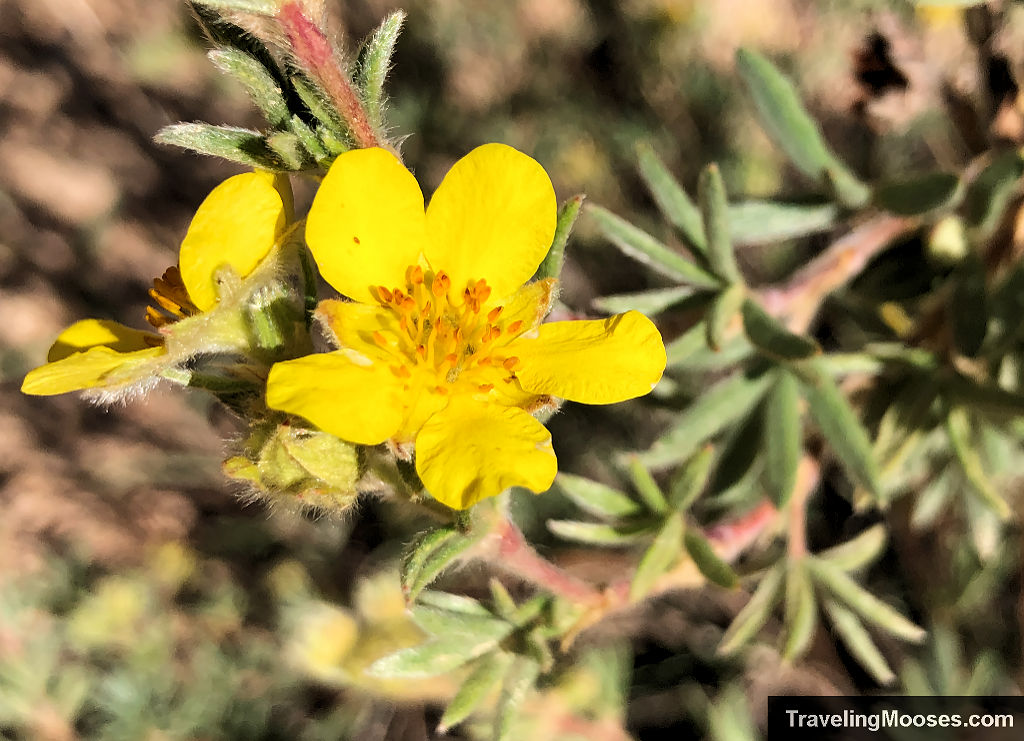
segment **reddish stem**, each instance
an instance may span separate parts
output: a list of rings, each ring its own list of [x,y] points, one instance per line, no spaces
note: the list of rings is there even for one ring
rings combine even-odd
[[[287,35],[295,56],[312,76],[319,82],[330,97],[350,129],[358,147],[363,148],[381,146],[377,135],[369,121],[363,105],[346,74],[342,70],[331,45],[322,30],[306,16],[297,0],[290,0],[282,6],[278,17]]]

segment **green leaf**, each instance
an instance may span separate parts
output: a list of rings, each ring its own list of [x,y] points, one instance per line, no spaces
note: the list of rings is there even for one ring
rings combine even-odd
[[[850,540],[819,553],[817,557],[826,561],[845,572],[858,571],[876,560],[884,550],[887,539],[887,531],[885,526],[880,523],[868,528]]]
[[[716,278],[645,232],[612,213],[598,206],[591,205],[587,210],[596,221],[603,234],[625,254],[665,276],[697,288],[716,289],[720,284]]]
[[[436,732],[443,735],[450,729],[462,722],[479,708],[499,685],[507,672],[513,658],[510,654],[496,652],[485,655],[478,660],[469,676],[464,680],[442,716]]]
[[[597,523],[565,520],[550,520],[546,523],[549,530],[563,539],[590,545],[609,547],[626,547],[642,541],[652,528],[648,525],[629,525],[615,526]]]
[[[823,373],[816,372],[814,382],[803,384],[804,391],[812,417],[853,480],[873,495],[878,496],[881,490],[878,468],[867,433],[847,400],[832,379]],[[816,371],[816,366],[808,366]]]
[[[274,129],[283,129],[288,125],[291,115],[278,80],[258,59],[247,53],[235,49],[226,48],[209,51],[208,55],[214,65],[243,84],[252,101],[260,110]]]
[[[757,200],[750,200],[731,204],[729,208],[729,224],[733,245],[752,245],[769,244],[810,235],[828,230],[835,225],[839,217],[839,209],[831,204],[799,204]]]
[[[1018,186],[1021,177],[1024,173],[1024,161],[1015,150],[995,155],[991,161],[968,186],[964,203],[964,214],[967,221],[984,236],[996,227]]]
[[[280,8],[279,0],[192,0],[194,3],[221,11],[234,11],[269,16],[276,16]]]
[[[515,627],[506,621],[493,617],[488,613],[484,615],[473,613],[459,612],[420,605],[416,605],[412,611],[413,620],[427,633],[439,640],[458,639],[474,645],[501,640],[512,632]]]
[[[593,304],[596,309],[605,313],[614,314],[635,310],[649,316],[655,315],[694,295],[697,291],[691,286],[674,286],[666,288],[649,290],[635,293],[611,295],[594,299]]]
[[[638,147],[638,154],[640,174],[651,193],[659,209],[665,218],[676,227],[691,247],[699,253],[706,254],[707,248],[703,221],[700,211],[649,145],[643,144]]]
[[[260,132],[242,128],[225,126],[217,126],[201,123],[180,123],[165,127],[158,132],[153,139],[158,143],[176,146],[192,150],[201,154],[218,157],[250,167],[278,171],[287,171],[280,158],[268,145]]]
[[[650,511],[657,515],[666,515],[669,511],[668,504],[661,489],[648,470],[635,456],[629,462],[628,467],[629,473],[635,488]]]
[[[638,566],[630,587],[630,601],[637,601],[645,597],[650,591],[656,581],[676,563],[682,550],[683,524],[682,517],[678,514],[674,513],[668,517],[655,539],[645,552]]]
[[[325,165],[329,162],[330,156],[328,152],[313,130],[307,125],[296,115],[292,115],[288,124],[290,130],[300,141],[306,151],[318,164]]]
[[[896,679],[894,674],[858,617],[854,613],[832,600],[826,599],[823,604],[832,624],[849,651],[869,674],[881,685],[889,685]]]
[[[705,318],[706,340],[708,347],[717,352],[726,344],[729,329],[737,315],[747,295],[746,287],[741,283],[737,283],[730,286],[718,294],[711,304]]]
[[[687,529],[684,535],[684,545],[686,550],[699,570],[710,582],[726,588],[735,588],[738,583],[738,578],[732,568],[716,554],[710,542],[702,535],[694,529]]]
[[[404,560],[401,574],[403,587],[408,602],[413,602],[424,588],[432,582],[463,553],[478,542],[483,536],[479,534],[464,534],[452,528],[442,528],[427,533],[407,554]]]
[[[272,133],[266,137],[267,144],[279,157],[289,170],[296,171],[302,170],[308,161],[307,153],[299,138],[295,134],[285,131]]]
[[[361,93],[361,98],[369,120],[374,129],[381,129],[384,123],[383,116],[385,98],[384,93],[384,83],[390,67],[391,59],[397,39],[406,16],[404,11],[398,10],[388,15],[364,46],[361,51],[358,67],[357,86]]]
[[[493,617],[491,612],[479,601],[465,596],[437,590],[424,590],[418,597],[417,604],[412,611],[414,616],[433,610],[472,616],[489,618]],[[426,625],[420,626],[426,629]]]
[[[718,166],[712,163],[701,172],[698,184],[698,197],[707,235],[707,258],[712,271],[727,283],[742,283],[742,278],[737,266],[730,236],[729,207],[724,184]]]
[[[518,657],[507,672],[498,704],[497,714],[495,720],[494,736],[495,741],[509,741],[515,728],[515,721],[520,715],[520,709],[522,704],[535,684],[540,673],[540,668],[536,662],[522,657]]]
[[[764,406],[764,442],[766,462],[766,483],[769,496],[778,508],[784,507],[796,486],[798,468],[802,452],[802,430],[798,384],[794,376],[785,370],[780,370]]]
[[[808,337],[792,333],[778,321],[772,317],[752,298],[747,298],[742,305],[743,324],[746,335],[757,348],[771,357],[783,360],[799,360],[808,358],[821,353],[821,349],[817,342]]]
[[[852,579],[836,565],[817,557],[808,556],[806,560],[807,566],[813,577],[825,588],[864,619],[895,636],[912,643],[920,643],[927,637],[927,632],[909,620],[893,608],[873,595]]]
[[[783,657],[791,662],[805,653],[816,632],[818,619],[818,611],[813,586],[802,559],[788,565],[785,591],[785,617],[788,633],[783,651]]]
[[[760,741],[761,737],[752,719],[746,692],[740,687],[734,684],[727,686],[709,707],[707,713],[708,728],[711,741]]]
[[[311,79],[302,74],[296,73],[291,76],[290,81],[297,95],[313,116],[320,122],[322,129],[319,134],[330,151],[335,155],[347,150],[348,146],[345,140],[348,133],[347,127],[342,120],[329,96]]]
[[[669,503],[671,508],[681,513],[685,513],[704,490],[708,482],[709,475],[714,457],[714,448],[710,445],[706,445],[695,454],[678,473],[672,482],[669,494]]]
[[[958,350],[965,356],[976,357],[980,351],[985,340],[988,327],[989,314],[988,297],[984,264],[978,256],[972,254],[962,262],[954,272],[953,278],[954,284],[950,307],[950,315],[953,331],[953,337]]]
[[[368,668],[367,673],[378,678],[422,678],[438,676],[454,670],[472,660],[492,651],[504,636],[511,632],[510,624],[506,633],[479,637],[475,640],[469,640],[465,633],[433,639],[419,645],[401,650],[378,659]]]
[[[744,373],[737,373],[720,381],[692,402],[677,418],[672,428],[658,439],[647,452],[641,454],[637,457],[649,468],[655,470],[668,467],[688,459],[700,446],[750,413],[766,392],[772,380],[771,375],[766,373],[750,376]]]
[[[908,216],[924,215],[939,210],[953,207],[963,194],[960,178],[956,174],[941,172],[933,172],[910,177],[904,180],[881,184],[875,188],[874,199],[876,205],[894,214]]]
[[[695,325],[687,330],[681,335],[666,345],[667,365],[671,367],[682,364],[693,355],[707,346],[705,326],[703,322]]]
[[[914,0],[914,4],[918,7],[937,7],[966,8],[984,4],[986,0]]]
[[[946,415],[946,429],[955,454],[971,488],[981,501],[1004,521],[1010,519],[1011,511],[1006,501],[1000,494],[990,480],[978,451],[971,439],[971,422],[967,410],[961,406],[953,406]]]
[[[766,130],[791,159],[796,167],[821,185],[832,184],[843,205],[854,208],[862,206],[870,197],[870,190],[842,165],[825,142],[817,125],[804,108],[793,84],[761,54],[748,49],[740,49],[736,56],[737,68],[752,96]]]
[[[767,622],[779,598],[786,571],[785,562],[779,562],[765,574],[749,601],[737,615],[723,636],[717,651],[722,656],[731,655],[750,641]]]
[[[569,237],[579,215],[585,196],[579,194],[567,200],[561,207],[557,216],[556,227],[551,247],[535,274],[535,279],[540,280],[548,278],[559,278],[564,262],[564,251]]]
[[[581,509],[597,517],[611,519],[627,518],[639,514],[643,511],[639,504],[627,495],[615,489],[595,481],[566,473],[559,473],[556,479],[557,486]]]

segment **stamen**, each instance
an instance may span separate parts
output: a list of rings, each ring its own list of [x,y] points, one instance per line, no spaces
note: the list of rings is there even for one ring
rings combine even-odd
[[[391,303],[394,299],[392,292],[383,286],[378,286],[377,289],[381,300],[386,304]]]
[[[496,321],[503,311],[504,306],[498,306],[490,311],[487,316],[488,321],[492,323]]]
[[[450,285],[450,279],[444,271],[440,271],[435,276],[432,282],[431,291],[434,296],[439,299],[447,295]]]
[[[421,344],[417,346],[416,352],[417,356],[422,360],[426,360],[427,356],[427,350],[425,345]]]
[[[483,392],[489,392],[494,389],[494,384],[489,383],[485,384],[478,385],[479,390]]]
[[[388,340],[382,333],[378,331],[374,331],[372,335],[374,340],[377,345],[381,347],[386,349],[390,347]]]
[[[518,357],[514,356],[510,356],[503,361],[502,364],[505,369],[509,371],[514,371],[516,367],[520,361]]]
[[[523,326],[523,322],[520,320],[518,320],[513,322],[507,327],[507,331],[511,334],[517,333]]]
[[[424,274],[421,266],[415,265],[410,268],[407,276],[410,284],[419,285],[424,282]]]
[[[403,366],[390,366],[390,369],[397,377],[407,379],[411,377],[411,372],[407,366],[401,365]]]

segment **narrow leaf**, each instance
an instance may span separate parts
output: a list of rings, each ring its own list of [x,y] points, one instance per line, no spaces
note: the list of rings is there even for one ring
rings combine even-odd
[[[854,481],[877,497],[881,489],[877,465],[867,433],[847,400],[831,378],[819,372],[814,382],[803,386],[811,414],[822,433]]]
[[[761,54],[748,49],[740,49],[736,56],[737,68],[752,96],[766,130],[791,159],[796,167],[820,184],[833,184],[846,207],[860,207],[870,198],[870,190],[842,165],[825,142],[817,125],[805,109],[793,84]]]
[[[517,609],[517,605],[509,592],[502,582],[493,576],[489,581],[489,586],[493,604],[497,613],[503,618],[507,620],[514,614]]]
[[[466,639],[464,633],[456,636],[448,636],[431,640],[425,643],[384,656],[371,664],[367,671],[370,675],[381,678],[422,678],[438,676],[454,670],[470,661],[487,653],[496,647],[500,639],[489,638],[475,642]]]
[[[420,614],[420,610],[437,610],[464,615],[489,618],[493,617],[491,612],[479,601],[465,596],[437,590],[424,590],[418,597],[417,604],[413,609],[413,616]]]
[[[698,197],[707,235],[707,258],[712,271],[727,283],[738,283],[742,281],[736,262],[729,231],[729,208],[724,183],[717,165],[711,163],[701,173],[698,183]]]
[[[798,384],[794,375],[781,369],[764,405],[764,442],[766,462],[766,483],[769,495],[780,510],[788,501],[796,485],[798,468],[802,451],[802,430]]]
[[[266,139],[268,146],[274,151],[289,170],[296,171],[302,170],[308,161],[307,153],[298,137],[292,133],[285,130],[268,135]]]
[[[667,365],[671,367],[682,364],[695,353],[707,347],[704,323],[698,323],[670,342],[666,345]]]
[[[826,231],[835,225],[839,217],[839,209],[831,204],[799,204],[757,200],[749,200],[731,204],[729,208],[729,229],[734,245],[753,245],[770,244]]]
[[[669,511],[668,504],[661,489],[648,470],[635,456],[629,463],[629,473],[635,488],[650,511],[657,515],[666,515]]]
[[[669,504],[675,510],[681,513],[685,513],[704,490],[707,484],[712,462],[714,458],[714,448],[710,445],[706,445],[693,456],[680,471],[672,482],[669,494]]]
[[[760,741],[761,737],[752,718],[746,692],[739,686],[735,684],[726,687],[708,708],[707,718],[710,741]]]
[[[585,196],[580,193],[567,200],[561,207],[557,216],[555,232],[550,249],[535,274],[535,279],[540,280],[548,278],[559,278],[564,262],[564,251],[568,240],[580,212]]]
[[[291,114],[277,79],[260,61],[251,55],[235,49],[226,48],[211,50],[208,55],[214,65],[243,84],[252,101],[260,110],[275,129],[282,129],[288,124]]]
[[[723,636],[717,651],[720,655],[731,655],[750,641],[767,622],[780,596],[785,573],[785,562],[780,562],[765,574],[749,601],[737,615]]]
[[[290,131],[299,139],[306,151],[317,163],[326,165],[330,157],[328,152],[313,130],[296,115],[292,115],[288,124]]]
[[[559,488],[581,509],[597,517],[612,519],[631,517],[642,512],[641,506],[626,494],[596,481],[565,473],[559,473],[556,479]]]
[[[671,466],[687,459],[703,444],[747,415],[760,400],[771,383],[772,375],[764,373],[751,377],[743,373],[737,373],[720,381],[691,403],[677,418],[675,425],[657,440],[648,451],[639,455],[639,459],[650,468],[655,470]]]
[[[360,58],[357,84],[369,121],[376,130],[383,127],[384,93],[384,83],[390,67],[392,54],[405,17],[404,11],[399,10],[388,15],[364,46]]]
[[[400,571],[400,575],[402,586],[408,600],[415,599],[409,596],[412,584],[418,581],[422,570],[428,558],[442,545],[458,536],[458,532],[453,528],[438,528],[423,533],[408,549],[404,555]]]
[[[814,578],[836,597],[867,621],[908,642],[921,643],[928,633],[890,606],[873,595],[852,579],[835,564],[816,557],[806,557],[807,566]]]
[[[470,644],[487,643],[493,641],[499,641],[511,633],[514,627],[506,621],[493,617],[488,613],[484,615],[453,611],[420,605],[417,605],[412,611],[413,620],[426,632],[438,639],[453,639],[458,638]]]
[[[880,523],[868,528],[850,540],[819,553],[817,557],[827,561],[843,571],[848,572],[860,570],[875,561],[884,550],[887,539],[887,531],[884,525]]]
[[[603,234],[625,254],[667,277],[698,288],[713,289],[719,287],[719,280],[645,232],[605,209],[591,205],[588,211],[596,221]]]
[[[280,2],[276,0],[193,0],[193,2],[221,11],[233,11],[270,16],[276,16],[280,8]]]
[[[310,112],[320,123],[326,133],[330,133],[339,141],[344,139],[347,134],[347,128],[327,94],[321,90],[313,80],[301,74],[296,73],[289,79],[295,91]],[[326,144],[330,141],[321,134]],[[334,150],[329,144],[328,149]]]
[[[611,295],[594,299],[593,304],[597,310],[610,314],[623,313],[630,310],[635,310],[650,316],[655,315],[669,308],[694,295],[697,291],[692,287],[683,285],[626,294]]]
[[[726,343],[728,332],[742,305],[746,298],[747,293],[744,285],[739,282],[730,286],[717,295],[710,306],[705,319],[707,345],[717,353]]]
[[[644,554],[638,566],[630,587],[630,601],[640,600],[648,594],[656,581],[676,563],[682,550],[683,522],[680,515],[674,513],[667,518],[655,539]]]
[[[760,350],[771,357],[786,360],[799,360],[808,358],[821,353],[821,348],[812,338],[792,333],[777,320],[772,317],[752,298],[748,298],[742,305],[742,311],[744,331],[751,342]]]
[[[946,415],[946,429],[955,454],[971,488],[984,504],[997,514],[1002,521],[1009,519],[1011,512],[1008,504],[992,483],[986,471],[980,455],[971,438],[971,423],[966,409],[961,406],[954,406]]]
[[[923,215],[940,209],[953,207],[962,195],[961,181],[957,175],[943,172],[933,172],[913,177],[900,181],[881,184],[875,189],[874,198],[876,205],[894,214],[909,216]]]
[[[494,741],[508,741],[513,738],[512,734],[515,729],[515,721],[520,715],[520,709],[522,704],[535,684],[540,672],[539,666],[534,662],[524,658],[518,658],[507,672],[499,701],[497,715],[495,721]]]
[[[241,128],[200,123],[180,123],[165,127],[158,132],[154,138],[157,143],[176,146],[192,150],[201,154],[218,157],[250,167],[279,171],[285,170],[280,157],[273,152],[260,132]]]
[[[576,542],[592,545],[610,547],[626,547],[642,540],[652,529],[648,526],[614,526],[595,523],[561,520],[549,520],[546,525],[550,531],[562,538]]]
[[[710,582],[726,588],[735,588],[738,583],[738,577],[729,565],[716,554],[710,542],[702,535],[694,529],[687,529],[684,535],[684,545],[686,550],[699,570]]]
[[[825,600],[823,604],[832,624],[849,651],[869,674],[881,685],[890,685],[896,678],[894,674],[858,617],[853,613],[833,600]]]
[[[984,263],[977,255],[970,255],[958,266],[953,275],[954,285],[950,303],[950,317],[953,330],[953,337],[958,350],[965,356],[976,357],[981,349],[986,337],[989,321],[989,304]]]
[[[700,211],[649,145],[644,144],[638,147],[639,166],[641,177],[649,189],[659,209],[665,218],[676,227],[692,248],[702,254],[706,254],[706,240],[703,221]]]
[[[464,680],[442,716],[437,730],[439,734],[443,734],[466,719],[480,707],[500,684],[511,663],[512,655],[496,652],[485,655],[478,660],[469,676]]]
[[[998,223],[1018,186],[1024,171],[1024,160],[1017,151],[998,153],[968,187],[964,204],[964,215],[970,224],[983,234],[989,233]]]
[[[812,583],[802,560],[789,564],[785,590],[785,615],[788,632],[783,652],[784,659],[791,661],[803,655],[806,651],[817,629],[818,610]]]

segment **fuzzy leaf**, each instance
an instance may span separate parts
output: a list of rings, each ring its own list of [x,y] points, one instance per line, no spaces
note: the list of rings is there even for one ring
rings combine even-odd
[[[297,137],[308,154],[319,164],[327,166],[331,158],[330,155],[314,131],[296,115],[292,115],[288,122],[288,126],[291,132]]]
[[[805,359],[821,353],[821,349],[817,342],[808,337],[792,333],[778,321],[769,315],[754,299],[748,298],[742,305],[743,324],[746,335],[755,346],[770,357],[786,360],[796,360]]]
[[[289,124],[291,113],[284,97],[283,92],[278,80],[258,59],[251,55],[236,49],[225,48],[210,51],[208,55],[214,65],[243,84],[250,98],[265,116],[269,124],[276,129],[283,129]]]
[[[524,658],[518,657],[507,672],[499,701],[493,737],[497,741],[510,741],[512,733],[515,729],[515,721],[520,714],[520,707],[535,684],[540,672],[540,668],[536,662]]]
[[[671,249],[650,235],[621,218],[601,207],[592,205],[588,210],[605,236],[626,255],[672,279],[697,288],[714,289],[719,286],[719,282],[715,277]]]
[[[874,196],[875,204],[894,214],[908,216],[924,215],[937,210],[953,207],[962,195],[961,181],[957,175],[943,172],[934,172],[911,177],[905,180],[881,184],[876,188]]]
[[[766,373],[750,376],[744,373],[737,373],[720,381],[692,402],[677,418],[672,428],[658,439],[647,452],[642,453],[638,457],[647,467],[655,470],[668,467],[688,459],[700,446],[750,413],[753,408],[761,399],[770,385],[772,377]]]
[[[794,376],[785,370],[779,370],[775,383],[769,392],[764,407],[764,443],[766,462],[766,483],[769,495],[780,510],[788,501],[796,485],[797,472],[802,452],[802,430],[798,384]]]
[[[739,282],[730,286],[718,294],[709,307],[705,320],[707,345],[714,351],[718,352],[726,343],[728,331],[746,298],[746,287]]]
[[[885,685],[891,684],[895,679],[894,674],[858,617],[852,612],[833,600],[826,599],[823,604],[832,624],[849,651],[872,677],[880,684]]]
[[[657,515],[666,515],[669,511],[668,504],[659,486],[650,473],[638,459],[634,458],[629,461],[629,473],[635,488],[650,511]]]
[[[669,494],[669,503],[672,509],[685,514],[706,487],[714,456],[714,448],[710,445],[706,445],[695,454],[678,473],[672,482]]]
[[[426,632],[437,639],[445,640],[458,638],[473,644],[501,640],[515,629],[509,622],[494,617],[489,614],[483,615],[473,613],[459,612],[419,605],[412,609],[413,620]]]
[[[649,145],[644,144],[638,147],[638,154],[640,174],[651,193],[662,215],[675,226],[693,249],[702,254],[706,254],[707,247],[703,221],[700,211]]]
[[[436,590],[424,590],[418,597],[417,604],[412,610],[414,617],[422,611],[437,610],[465,615],[481,617],[493,617],[491,612],[477,600],[462,595]]]
[[[443,570],[449,566],[464,552],[480,540],[482,536],[461,533],[452,528],[442,528],[427,533],[407,554],[404,560],[401,574],[403,587],[408,602],[415,601],[420,592],[433,581]]]
[[[266,137],[267,144],[279,157],[284,164],[292,171],[302,170],[308,161],[307,153],[299,138],[291,132],[282,131],[271,134]]]
[[[313,116],[320,122],[322,130],[320,135],[328,149],[334,154],[338,154],[348,149],[345,139],[347,135],[347,128],[336,111],[328,95],[320,89],[314,81],[304,75],[297,73],[291,76],[290,81],[297,95]]]
[[[733,245],[752,245],[769,244],[810,235],[828,230],[836,224],[840,210],[832,204],[801,204],[756,200],[749,200],[731,204],[729,208],[729,226]]]
[[[656,581],[676,563],[682,550],[683,525],[682,516],[674,513],[668,517],[655,539],[645,552],[638,566],[630,587],[630,601],[640,600],[648,594]]]
[[[565,520],[549,520],[546,525],[550,531],[564,539],[585,544],[608,547],[626,547],[642,540],[652,530],[650,526],[629,525],[617,526],[595,523]]]
[[[729,208],[724,183],[717,165],[711,163],[701,173],[698,184],[698,196],[707,238],[707,258],[712,271],[727,283],[741,283],[742,279],[737,266],[730,236]]]
[[[580,193],[563,203],[558,213],[555,231],[552,244],[534,276],[535,281],[549,278],[559,278],[564,262],[564,251],[569,237],[579,215],[585,196]]]
[[[785,562],[780,562],[770,569],[764,576],[750,599],[728,627],[717,650],[720,655],[726,656],[734,653],[751,640],[767,622],[779,598],[785,574]]]
[[[955,454],[971,488],[983,503],[1005,521],[1012,515],[1009,506],[990,480],[984,464],[978,451],[971,439],[971,422],[967,411],[964,407],[956,406],[949,411],[946,417],[946,429]]]
[[[710,542],[698,532],[692,529],[687,529],[684,535],[684,545],[686,550],[699,570],[710,582],[726,588],[735,588],[738,583],[738,578],[732,568],[716,554]]]
[[[881,489],[878,468],[867,433],[847,400],[831,378],[817,371],[814,382],[804,384],[804,391],[812,417],[851,477],[873,495],[878,496]]]
[[[887,539],[887,531],[884,525],[876,524],[866,529],[852,539],[817,554],[818,558],[825,560],[845,572],[858,571],[876,560],[884,550]]]
[[[804,654],[814,636],[817,626],[818,611],[813,587],[803,561],[789,563],[785,588],[785,617],[788,633],[783,651],[783,657],[791,662]]]
[[[586,478],[560,472],[556,479],[557,486],[581,509],[597,517],[609,519],[616,519],[629,517],[642,513],[642,507],[626,494],[603,484]]]
[[[405,11],[398,10],[388,15],[364,46],[360,54],[357,84],[370,123],[376,129],[383,128],[384,92],[384,83],[390,67],[392,54],[405,17]]]
[[[381,678],[421,678],[437,676],[447,673],[491,651],[511,631],[512,626],[506,624],[507,631],[476,635],[472,639],[465,633],[437,638],[416,646],[404,649],[380,658],[371,665],[367,671],[370,675]]]
[[[218,157],[250,167],[278,171],[287,171],[280,158],[268,145],[260,132],[242,128],[198,123],[181,123],[164,127],[155,135],[154,142],[176,146],[192,150],[201,154]]]
[[[928,633],[890,606],[873,595],[852,579],[835,564],[816,557],[807,557],[806,562],[811,575],[825,588],[864,619],[897,637],[912,643],[921,643]]]
[[[478,660],[469,676],[464,680],[442,716],[437,730],[439,734],[443,734],[466,719],[484,703],[501,682],[507,671],[512,660],[512,655],[496,652],[485,655]]]
[[[276,16],[279,11],[280,4],[278,0],[193,0],[194,3],[221,11],[231,11],[270,16]]]
[[[597,310],[610,314],[623,313],[630,310],[635,310],[649,316],[655,315],[669,308],[694,295],[697,291],[688,285],[654,289],[635,293],[611,295],[594,299],[593,304]]]
[[[843,205],[853,208],[860,207],[869,200],[870,192],[835,156],[826,143],[817,125],[805,109],[793,84],[761,54],[748,49],[740,49],[736,56],[737,69],[752,96],[766,130],[791,159],[796,167],[820,184],[831,184]]]

